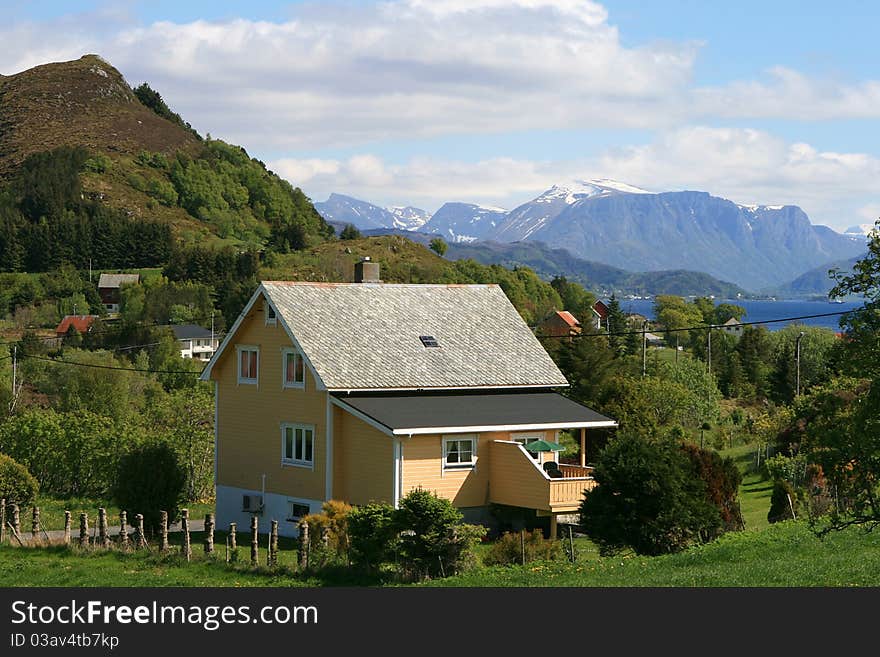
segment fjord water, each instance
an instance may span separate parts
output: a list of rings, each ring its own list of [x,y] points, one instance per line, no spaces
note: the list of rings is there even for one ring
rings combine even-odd
[[[829,313],[842,313],[862,307],[863,301],[845,301],[841,304],[824,301],[783,300],[753,300],[715,299],[716,304],[727,303],[738,305],[746,309],[746,314],[741,321],[754,322]],[[778,330],[790,323],[799,323],[810,326],[820,326],[839,331],[839,321],[840,315],[800,320],[796,322],[777,322],[765,324],[767,330]],[[622,299],[620,303],[624,313],[637,313],[654,320],[654,299]]]

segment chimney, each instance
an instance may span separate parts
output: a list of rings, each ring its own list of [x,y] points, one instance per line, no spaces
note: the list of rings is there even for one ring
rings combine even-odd
[[[383,283],[380,279],[380,268],[378,263],[372,262],[369,256],[365,256],[361,261],[355,264],[354,275],[354,283]]]

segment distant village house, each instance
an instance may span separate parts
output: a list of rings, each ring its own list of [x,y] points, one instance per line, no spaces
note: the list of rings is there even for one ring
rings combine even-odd
[[[120,289],[122,285],[129,284],[137,284],[141,281],[139,274],[113,274],[101,273],[98,284],[98,291],[101,301],[108,313],[118,313],[120,308]]]
[[[608,328],[609,307],[601,300],[597,300],[592,307],[596,330],[601,330],[603,327]]]
[[[738,338],[742,335],[743,327],[742,323],[734,317],[730,317],[721,327],[724,331],[728,333],[733,335]]]
[[[581,333],[581,324],[569,311],[555,311],[541,322],[538,326],[538,335],[553,337],[562,337],[578,335]]]
[[[185,325],[175,325],[170,327],[180,348],[181,357],[207,361],[212,357],[217,350],[219,343],[219,338],[210,330],[197,325],[189,324]]]

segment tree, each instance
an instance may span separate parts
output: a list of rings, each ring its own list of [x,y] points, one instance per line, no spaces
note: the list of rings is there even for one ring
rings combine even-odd
[[[341,240],[349,240],[360,239],[362,236],[361,232],[352,224],[346,224],[339,236]]]
[[[173,449],[166,444],[156,443],[135,448],[120,459],[117,481],[114,491],[114,499],[121,509],[126,510],[131,519],[138,513],[143,514],[146,527],[153,530],[158,529],[161,511],[166,511],[170,522],[176,518],[178,508],[184,499],[184,490],[186,475]]]
[[[435,253],[441,257],[443,257],[447,251],[448,246],[444,240],[440,237],[434,237],[430,242],[430,247]]]
[[[865,301],[862,307],[841,317],[841,327],[845,330],[846,338],[843,344],[843,365],[848,374],[876,379],[880,378],[880,220],[877,220],[870,236],[867,255],[855,263],[851,274],[845,274],[834,269],[831,273],[837,285],[829,292],[829,297],[836,298],[851,295],[862,295]]]
[[[609,301],[607,322],[609,337],[609,343],[614,353],[619,356],[626,354],[626,343],[625,336],[620,334],[626,333],[629,329],[625,316],[620,307],[619,301],[613,293]]]
[[[708,499],[706,483],[696,474],[691,461],[675,442],[668,440],[650,440],[632,433],[623,433],[610,442],[600,455],[594,470],[597,486],[586,493],[580,507],[580,524],[586,534],[599,545],[601,554],[612,555],[629,547],[639,554],[656,555],[678,551],[694,543],[702,542],[716,535],[722,525],[719,511]]]

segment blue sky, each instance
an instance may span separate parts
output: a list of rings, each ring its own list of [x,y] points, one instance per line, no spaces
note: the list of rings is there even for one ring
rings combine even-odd
[[[874,221],[880,213],[877,183],[880,178],[880,75],[871,56],[880,6],[870,2],[740,1],[735,3],[557,0],[391,0],[384,2],[144,2],[6,2],[0,9],[0,73],[9,75],[34,65],[96,52],[118,67],[132,85],[145,80],[201,132],[239,144],[319,201],[335,190],[383,205],[413,204],[433,211],[447,199],[513,207],[554,184],[576,179],[615,178],[652,190],[699,189],[743,203],[798,204],[817,222],[839,229]]]

